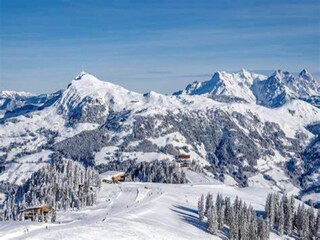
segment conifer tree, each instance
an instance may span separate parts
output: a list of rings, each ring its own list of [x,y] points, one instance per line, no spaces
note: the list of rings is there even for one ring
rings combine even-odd
[[[268,240],[269,238],[269,227],[267,225],[266,221],[264,219],[260,218],[258,218],[258,239],[261,240]]]
[[[208,217],[208,213],[213,204],[213,197],[211,193],[208,193],[206,197],[205,210],[204,216],[205,215],[207,217]]]
[[[220,230],[222,230],[224,223],[224,201],[222,196],[220,193],[217,195],[216,202],[216,210],[217,214],[218,228]]]
[[[230,227],[229,234],[230,239],[235,240],[239,239],[239,228],[238,221],[236,215],[236,211],[235,213],[234,207],[232,210],[232,214]]]
[[[249,221],[248,235],[248,239],[253,240],[257,240],[258,238],[258,232],[257,232],[258,230],[257,219],[255,215],[253,217],[252,215],[250,222]]]
[[[286,197],[283,199],[285,200],[284,203],[285,223],[284,230],[287,235],[290,235],[292,232],[294,216],[294,198],[292,195],[290,198]]]
[[[217,216],[215,206],[211,206],[211,207],[208,211],[208,232],[212,234],[217,234],[218,227]]]
[[[204,219],[204,195],[202,194],[198,202],[198,212],[200,221],[203,221]]]
[[[320,212],[318,209],[317,217],[315,223],[315,234],[316,238],[320,239]]]
[[[277,216],[278,216],[277,229],[280,236],[282,236],[284,232],[284,227],[285,221],[283,201],[281,201],[278,209]]]
[[[228,197],[226,197],[225,200],[225,209],[224,207],[225,212],[224,217],[226,225],[230,226],[232,221],[232,213],[233,215],[232,210],[233,210],[232,208],[231,199]]]

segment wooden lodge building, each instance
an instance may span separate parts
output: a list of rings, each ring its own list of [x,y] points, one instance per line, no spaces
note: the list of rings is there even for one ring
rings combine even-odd
[[[186,168],[190,167],[191,159],[191,158],[190,154],[179,154],[177,160],[178,164],[179,162],[180,167],[186,167]]]
[[[22,210],[23,215],[23,219],[26,220],[31,219],[31,221],[42,221],[46,222],[50,219],[51,219],[54,213],[54,209],[52,209],[49,205],[45,204],[46,205],[28,207]]]
[[[108,171],[101,174],[100,175],[102,182],[109,183],[116,183],[125,181],[125,172],[113,171]]]

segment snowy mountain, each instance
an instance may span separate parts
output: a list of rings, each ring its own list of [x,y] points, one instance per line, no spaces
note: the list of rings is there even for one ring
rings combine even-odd
[[[250,72],[244,69],[243,68],[240,72],[234,73],[220,72],[216,72],[211,79],[207,81],[201,82],[196,81],[191,84],[187,86],[185,90],[175,93],[175,95],[183,94],[196,95],[207,95],[217,100],[229,102],[230,100],[241,101],[252,103],[256,101],[256,98],[250,88],[251,88],[255,81],[262,81],[268,77],[262,75]]]
[[[269,78],[243,69],[241,71],[234,73],[219,72],[215,73],[211,79],[207,81],[201,82],[196,81],[188,85],[185,90],[174,93],[174,95],[186,94],[191,95],[205,95],[218,101],[225,102],[239,102],[243,101],[249,103],[256,103],[270,108],[280,107],[292,99],[303,99],[311,103],[318,99],[320,94],[320,85],[307,70],[304,69],[297,77],[288,72],[280,70],[275,71]]]
[[[217,72],[210,81],[192,83],[185,90],[169,96],[151,92],[144,94],[135,93],[115,84],[102,81],[90,74],[83,72],[72,81],[65,90],[52,94],[36,95],[12,94],[2,95],[2,108],[5,112],[0,124],[0,182],[21,185],[32,173],[53,160],[52,154],[81,162],[85,165],[93,166],[102,171],[110,168],[111,164],[120,164],[128,161],[147,162],[158,160],[175,161],[178,153],[187,153],[203,168],[205,172],[228,185],[247,186],[257,186],[302,196],[307,202],[320,192],[313,187],[318,173],[318,167],[311,164],[314,154],[307,154],[312,146],[319,147],[313,142],[317,134],[306,127],[319,125],[320,109],[304,100],[310,96],[318,97],[319,89],[311,75],[304,71],[297,77],[285,72],[278,71],[269,77],[242,70],[237,73]]]
[[[319,96],[320,94],[319,85],[313,77],[304,69],[297,77],[285,71],[277,70],[274,74],[264,81],[259,82],[256,84],[255,93],[257,97],[257,102],[262,105],[269,107],[277,107],[281,106],[292,99],[301,98],[307,98],[313,96]]]
[[[121,111],[132,104],[132,103],[141,99],[141,94],[132,92],[111,83],[101,81],[92,75],[82,72],[75,78],[64,92],[58,101],[57,106],[59,113],[66,117],[70,123],[75,122],[98,123],[103,124],[110,111],[115,111],[117,112]]]
[[[35,111],[40,110],[53,104],[61,95],[61,91],[55,92],[57,93],[48,94],[34,95],[30,93],[23,92],[5,91],[0,91],[0,120],[6,118],[17,117],[15,116],[23,115]]]

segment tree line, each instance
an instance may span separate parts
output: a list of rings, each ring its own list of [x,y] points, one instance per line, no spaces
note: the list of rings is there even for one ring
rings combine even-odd
[[[171,183],[178,184],[187,182],[185,171],[175,162],[163,160],[156,160],[148,162],[138,162],[135,160],[119,161],[111,161],[106,164],[100,165],[95,168],[101,173],[108,171],[122,171],[126,173],[126,181],[156,182],[163,183]],[[193,162],[192,167],[200,171],[198,165]]]
[[[281,196],[276,193],[272,193],[267,196],[266,201],[265,207],[266,217],[268,220],[271,229],[275,231],[281,236],[285,234],[294,237],[298,236],[302,239],[320,239],[320,215],[319,210],[317,215],[313,207],[307,207],[302,203],[299,204],[297,209],[295,209],[295,201],[293,196],[289,197],[286,195]]]
[[[257,214],[251,205],[248,205],[237,196],[232,204],[230,197],[224,197],[219,193],[214,201],[212,193],[208,193],[205,198],[203,194],[198,201],[198,208],[199,220],[207,223],[207,231],[211,234],[215,235],[224,230],[230,239],[241,240],[267,240],[270,236],[270,231],[276,231],[281,237],[284,233],[295,237],[298,236],[302,239],[309,239],[314,240],[320,238],[320,223],[319,212],[316,216],[312,207],[307,208],[301,203],[296,211],[294,205],[294,198],[285,195],[281,198],[276,194],[269,194],[266,200],[266,212],[265,217],[261,216],[257,216]]]
[[[182,184],[187,182],[186,175],[182,168],[180,168],[178,164],[174,162],[168,161],[152,161],[150,162],[141,162],[130,166],[126,171],[129,180],[135,181],[150,182],[167,183],[171,183]]]
[[[57,160],[45,166],[32,174],[32,175],[23,185],[13,188],[8,191],[4,203],[3,220],[18,220],[23,219],[23,211],[25,208],[47,204],[55,210],[64,209],[79,209],[85,206],[91,206],[96,202],[97,194],[101,184],[98,172],[91,167],[85,167],[80,163],[70,160]]]

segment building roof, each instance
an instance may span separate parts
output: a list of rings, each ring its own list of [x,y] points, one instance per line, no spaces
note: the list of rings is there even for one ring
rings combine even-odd
[[[126,172],[116,171],[108,171],[100,174],[101,179],[110,180],[111,182],[112,178],[112,177],[116,177],[120,175],[124,175],[125,173]]]
[[[50,206],[46,204],[42,204],[44,205],[38,205],[27,207],[24,209],[22,210],[24,211],[36,209],[43,208],[50,208]]]

